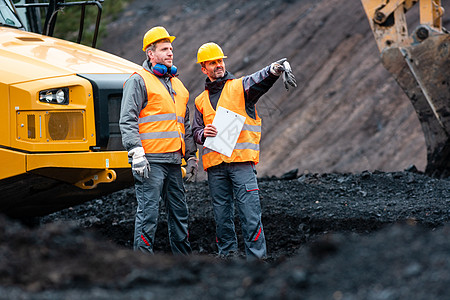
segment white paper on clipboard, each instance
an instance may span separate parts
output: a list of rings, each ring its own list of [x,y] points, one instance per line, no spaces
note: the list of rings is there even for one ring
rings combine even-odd
[[[207,137],[204,143],[204,146],[229,157],[230,157],[236,144],[237,140],[245,122],[245,117],[234,112],[219,106],[216,111],[215,117],[212,123],[217,129],[218,133],[215,137]]]

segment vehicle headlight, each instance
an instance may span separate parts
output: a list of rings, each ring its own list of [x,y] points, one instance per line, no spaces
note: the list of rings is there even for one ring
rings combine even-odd
[[[69,102],[69,89],[67,88],[60,88],[56,89],[52,89],[41,91],[40,90],[39,97],[39,101],[47,103],[60,104],[68,104]]]

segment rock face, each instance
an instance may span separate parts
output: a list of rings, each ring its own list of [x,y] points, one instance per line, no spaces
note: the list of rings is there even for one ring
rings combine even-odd
[[[426,147],[420,124],[410,101],[381,64],[377,47],[361,4],[358,0],[341,1],[337,0],[323,1],[312,0],[258,1],[182,1],[168,0],[156,4],[145,1],[133,1],[122,15],[108,27],[109,34],[102,42],[101,48],[141,64],[144,58],[141,48],[143,34],[153,26],[162,25],[178,38],[173,42],[175,61],[182,80],[191,93],[190,107],[193,108],[194,98],[202,91],[205,78],[196,62],[197,49],[205,42],[214,41],[220,45],[228,57],[225,61],[228,70],[238,77],[252,73],[283,57],[288,57],[299,84],[299,88],[286,91],[280,81],[258,102],[258,110],[263,119],[263,136],[261,144],[261,163],[257,166],[260,176],[278,176],[291,169],[298,168],[300,172],[359,172],[365,170],[395,171],[413,164],[420,170],[424,170],[426,163]],[[417,10],[408,15],[412,31],[419,20]],[[444,8],[450,12],[450,3],[443,1]],[[449,27],[448,13],[443,25]]]

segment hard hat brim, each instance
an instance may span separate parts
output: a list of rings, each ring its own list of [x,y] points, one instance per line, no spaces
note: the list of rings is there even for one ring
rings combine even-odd
[[[170,41],[171,44],[176,37],[174,36],[167,36],[152,42],[148,44],[144,47],[143,48],[142,50],[145,52],[147,47],[151,44],[155,43],[161,40],[167,39],[171,40]]]
[[[208,60],[197,61],[197,63],[200,63],[209,61],[213,61],[218,59],[227,58],[227,56],[223,55],[224,56],[219,56],[212,58],[206,59]]]

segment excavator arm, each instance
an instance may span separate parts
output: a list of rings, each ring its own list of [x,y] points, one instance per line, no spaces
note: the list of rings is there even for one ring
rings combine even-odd
[[[425,138],[427,150],[427,164],[425,172],[429,175],[439,177],[450,177],[450,39],[450,35],[442,26],[442,19],[444,11],[440,0],[361,0],[380,52],[381,60],[385,68],[390,72],[409,98],[419,118]],[[415,4],[419,4],[420,22],[419,26],[409,35],[406,15]]]

